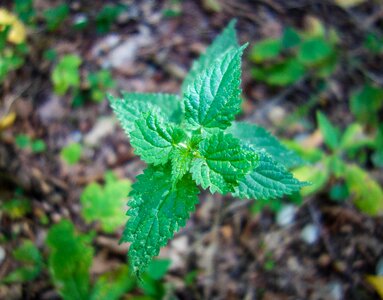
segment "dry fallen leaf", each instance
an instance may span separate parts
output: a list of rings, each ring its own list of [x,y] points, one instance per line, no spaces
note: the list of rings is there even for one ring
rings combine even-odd
[[[371,276],[367,276],[367,279],[368,283],[372,285],[379,295],[380,295],[381,299],[383,299],[383,276],[377,276],[369,275]]]
[[[7,38],[8,41],[15,44],[19,44],[24,42],[26,37],[26,30],[24,25],[16,16],[5,9],[0,9],[0,31],[4,30],[5,25],[10,25],[11,27],[10,31]]]
[[[16,118],[16,114],[14,112],[10,112],[10,113],[4,116],[5,117],[0,117],[0,132],[8,127],[12,126]]]

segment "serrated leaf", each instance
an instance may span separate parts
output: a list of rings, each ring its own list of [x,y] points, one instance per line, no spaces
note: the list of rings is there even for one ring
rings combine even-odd
[[[129,253],[129,260],[135,272],[139,274],[146,269],[153,256],[158,255],[161,246],[165,246],[174,233],[184,226],[189,218],[190,212],[194,211],[196,203],[198,202],[198,190],[195,185],[190,176],[185,176],[175,184],[173,182],[171,178],[171,167],[168,165],[159,167],[149,166],[144,172],[144,174],[137,176],[137,182],[133,185],[133,189],[130,195],[130,199],[128,203],[129,209],[127,213],[129,217],[121,241],[124,242],[131,242]]]
[[[306,185],[306,183],[301,182],[294,178],[292,174],[282,165],[273,160],[271,156],[263,151],[259,153],[259,162],[255,169],[252,171],[241,180],[235,192],[235,196],[242,198],[255,199],[261,199],[266,200],[281,197],[285,195],[289,195],[297,191],[302,187]]]
[[[74,228],[73,224],[65,220],[51,227],[48,233],[47,242],[50,252],[48,261],[50,274],[60,296],[65,300],[84,300],[89,298],[89,271],[92,263],[93,253],[93,249],[90,245],[89,237],[76,234]]]
[[[256,164],[258,160],[258,156],[251,150],[242,149],[239,140],[230,135],[219,132],[217,135],[213,135],[209,138],[202,141],[199,145],[199,157],[193,160],[192,165],[190,170],[195,181],[205,189],[209,188],[212,193],[218,192],[224,194],[234,191],[234,189],[240,179],[246,175]]]
[[[144,103],[149,103],[159,108],[163,114],[164,118],[177,124],[181,122],[183,116],[182,105],[182,99],[178,95],[162,93],[132,93],[121,91],[124,100],[128,102],[133,101]]]
[[[363,212],[372,216],[383,215],[383,191],[379,184],[365,171],[356,165],[346,165],[345,177],[346,183],[350,192],[352,195],[354,204]]]
[[[229,24],[223,31],[220,35],[216,37],[212,44],[207,48],[205,53],[199,57],[199,59],[194,62],[191,69],[182,84],[181,91],[183,95],[186,91],[187,87],[196,79],[197,75],[202,72],[220,55],[224,52],[231,48],[237,48],[239,47],[235,30],[236,21],[234,20],[229,23]]]
[[[226,131],[231,134],[240,140],[243,144],[247,145],[257,150],[265,150],[273,159],[282,164],[286,167],[289,168],[302,164],[303,160],[293,151],[288,149],[284,146],[273,136],[269,132],[263,128],[254,124],[243,122],[234,122],[232,126]]]
[[[143,94],[122,92],[123,98],[121,99],[108,95],[110,105],[118,118],[122,127],[127,135],[129,136],[134,127],[135,121],[140,118],[143,113],[150,112],[160,114],[170,121],[177,123],[181,121],[182,114],[181,101],[177,95],[165,94],[155,94],[141,93]]]
[[[170,124],[165,124],[163,120],[158,116],[152,113],[147,113],[135,122],[135,128],[131,133],[131,143],[135,150],[135,153],[141,157],[146,163],[157,165],[166,163],[170,157],[170,153],[174,146],[182,134],[182,130]]]
[[[103,187],[97,183],[92,183],[86,186],[86,187],[82,193],[80,199],[82,206],[82,215],[88,223],[96,221],[100,222],[102,228],[105,232],[110,233],[114,231],[124,224],[125,218],[121,212],[125,206],[126,200],[131,189],[131,184],[129,180],[117,180],[115,181],[106,183],[105,187]]]
[[[172,179],[175,181],[179,180],[181,178],[189,171],[193,156],[189,149],[185,148],[174,148],[170,154],[172,171],[171,170],[172,175]]]
[[[230,49],[216,59],[211,65],[196,76],[195,80],[191,81],[184,94],[185,117],[188,127],[195,129],[202,127],[206,129],[217,128],[226,129],[234,119],[236,114],[240,111],[241,100],[240,96],[241,62],[241,56],[246,45],[239,48]]]
[[[340,133],[339,129],[334,126],[328,119],[324,114],[319,111],[317,113],[317,122],[320,130],[323,136],[324,140],[326,144],[331,150],[335,150],[338,148],[340,141]]]

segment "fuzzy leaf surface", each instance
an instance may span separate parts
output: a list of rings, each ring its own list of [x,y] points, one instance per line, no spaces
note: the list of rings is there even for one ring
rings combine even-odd
[[[190,167],[193,157],[192,155],[188,149],[180,148],[176,148],[174,149],[173,149],[170,155],[171,159],[172,174],[172,178],[175,182],[181,178],[189,171]]]
[[[225,194],[233,191],[239,179],[243,177],[256,165],[258,158],[254,151],[242,149],[239,140],[230,135],[219,132],[218,134],[213,135],[209,138],[202,141],[199,145],[199,151],[200,157],[193,160],[191,168],[193,179],[205,189],[209,188],[212,193],[218,192],[222,194]]]
[[[257,150],[265,150],[275,160],[279,163],[283,164],[285,167],[290,168],[302,164],[303,160],[299,156],[298,154],[293,151],[288,149],[284,146],[272,135],[268,131],[261,127],[254,124],[243,122],[234,122],[232,126],[228,129],[228,133],[230,133],[235,137],[241,140],[241,142]]]
[[[172,238],[175,232],[185,225],[189,217],[190,212],[194,211],[196,203],[198,202],[198,190],[195,184],[189,176],[185,176],[174,185],[171,176],[171,169],[168,164],[167,166],[149,166],[142,175],[139,175],[130,195],[130,199],[128,203],[129,209],[127,213],[129,217],[122,238],[121,242],[131,242],[129,253],[129,258],[135,272],[139,274],[142,273],[151,261],[152,257],[158,255],[161,246],[165,246],[170,238]]]
[[[166,119],[173,122],[178,123],[181,121],[182,112],[181,107],[181,101],[178,96],[169,94],[131,93],[122,92],[124,98],[120,99],[109,95],[108,98],[111,106],[126,134],[129,136],[134,127],[135,121],[140,118],[142,114],[148,112],[159,113]]]
[[[207,48],[205,53],[200,56],[199,59],[194,62],[191,69],[185,78],[182,84],[181,90],[183,95],[185,93],[187,88],[190,83],[194,81],[198,74],[200,73],[208,67],[210,63],[214,61],[217,57],[227,50],[231,48],[237,48],[239,47],[235,30],[235,25],[236,21],[232,20],[229,24],[223,31],[220,35],[216,37],[212,44]]]
[[[239,48],[232,48],[214,60],[212,64],[206,69],[199,73],[196,77],[188,86],[184,94],[185,118],[188,127],[192,129],[197,129],[201,127],[206,129],[213,128],[219,128],[224,129],[228,127],[234,119],[236,114],[240,111],[241,100],[240,95],[241,91],[240,87],[241,69],[241,56],[246,45]]]
[[[155,165],[167,163],[170,153],[176,140],[182,132],[182,130],[177,128],[171,124],[165,124],[161,117],[160,117],[150,112],[136,120],[134,129],[131,133],[131,143],[135,150],[135,153],[141,157],[146,163]]]
[[[285,167],[272,159],[272,157],[265,152],[263,151],[259,153],[260,158],[258,166],[241,180],[235,192],[235,196],[242,198],[266,200],[281,197],[285,195],[289,195],[297,191],[306,184],[295,179],[291,173],[287,171]]]

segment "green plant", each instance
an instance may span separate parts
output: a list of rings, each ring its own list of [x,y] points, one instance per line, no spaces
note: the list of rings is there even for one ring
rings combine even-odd
[[[15,139],[15,142],[17,146],[21,149],[29,149],[34,153],[40,153],[45,151],[46,150],[46,146],[45,142],[41,139],[32,140],[28,135],[22,134],[18,134]]]
[[[111,73],[107,70],[103,70],[93,73],[88,74],[88,79],[90,87],[90,96],[93,101],[97,102],[101,102],[105,97],[105,93],[107,89],[109,89],[114,88],[116,84],[112,77]]]
[[[43,265],[43,260],[39,251],[32,241],[27,240],[22,243],[20,247],[14,250],[12,254],[15,260],[19,262],[21,266],[9,274],[3,279],[0,282],[8,283],[21,282],[25,282],[34,280],[40,273],[42,269]]]
[[[52,226],[49,231],[46,241],[49,249],[48,265],[51,277],[60,295],[64,300],[68,299],[73,300],[117,300],[138,286],[146,295],[151,296],[146,299],[161,299],[164,294],[164,288],[161,280],[167,272],[169,265],[169,260],[154,260],[148,269],[152,272],[143,274],[143,280],[138,283],[127,265],[121,265],[97,277],[92,286],[90,279],[90,270],[93,260],[94,249],[91,244],[93,238],[93,234],[87,235],[77,233],[73,224],[70,221],[64,220],[59,223]],[[136,299],[134,295],[128,299]]]
[[[49,31],[53,31],[57,29],[67,17],[69,14],[69,6],[64,3],[52,8],[46,9],[43,13],[43,15],[45,19],[47,28]]]
[[[77,163],[81,158],[82,153],[83,149],[81,144],[77,143],[70,143],[62,149],[60,153],[60,157],[69,165],[73,165]]]
[[[103,230],[106,232],[112,232],[122,225],[124,224],[125,219],[123,215],[119,213],[124,206],[129,191],[131,187],[131,182],[128,180],[118,180],[113,173],[107,173],[105,176],[105,186],[103,187],[97,183],[92,183],[87,186],[82,193],[81,197],[82,209],[82,215],[87,222],[95,221],[99,221]]]
[[[2,210],[13,219],[17,219],[21,218],[31,211],[31,202],[26,199],[18,198],[14,198],[10,200],[5,202],[0,205],[1,210]]]
[[[26,31],[24,26],[22,22],[14,15],[4,9],[0,8],[0,83],[4,80],[10,72],[15,70],[21,67],[24,63],[25,57],[28,51],[28,47],[25,43],[26,35]]]
[[[153,256],[158,255],[160,247],[165,246],[167,242],[186,222],[198,201],[199,185],[204,189],[223,194],[231,193],[241,198],[270,199],[293,193],[305,185],[290,174],[284,164],[288,165],[297,158],[268,133],[257,125],[234,121],[235,116],[241,109],[240,85],[241,75],[241,57],[246,45],[238,45],[233,21],[193,65],[182,85],[182,99],[177,95],[125,93],[122,100],[110,96],[111,105],[137,154],[148,164],[148,168],[137,179],[130,194],[128,218],[121,242],[130,242],[129,258],[135,272],[139,275],[147,267]]]
[[[330,31],[326,34],[324,28],[317,24],[320,28],[312,32],[299,32],[289,27],[285,29],[282,36],[278,38],[268,38],[256,43],[251,50],[249,58],[255,65],[252,70],[253,77],[270,85],[281,86],[289,85],[298,81],[308,74],[321,78],[326,77],[334,71],[337,63],[337,52],[335,48],[338,39],[334,31]]]
[[[112,5],[106,4],[108,5],[104,5],[100,12],[97,15],[96,19],[96,23],[97,31],[100,33],[105,33],[109,31],[113,23],[118,17],[126,8],[124,5]]]
[[[322,134],[324,142],[328,149],[328,153],[319,149],[305,149],[297,144],[295,144],[295,148],[304,158],[312,163],[312,165],[299,167],[293,172],[296,177],[302,180],[307,180],[313,183],[311,186],[302,188],[301,195],[306,196],[315,193],[325,188],[328,183],[336,181],[330,190],[330,196],[335,202],[343,201],[350,197],[358,209],[367,214],[375,216],[383,213],[383,191],[378,183],[364,170],[355,163],[356,159],[361,158],[360,163],[364,163],[364,150],[374,148],[375,144],[375,138],[367,136],[364,132],[362,126],[358,124],[350,124],[343,133],[330,122],[324,114],[318,111],[317,116],[318,126]]]
[[[59,95],[64,95],[70,87],[71,88],[78,89],[80,85],[80,75],[79,68],[82,62],[80,56],[69,54],[71,55],[66,55],[60,59],[52,72],[51,78],[54,85],[54,91]]]

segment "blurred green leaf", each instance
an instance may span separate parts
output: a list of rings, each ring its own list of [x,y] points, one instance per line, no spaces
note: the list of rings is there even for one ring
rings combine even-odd
[[[303,78],[306,72],[305,68],[300,62],[295,59],[289,59],[281,63],[276,64],[266,68],[253,68],[252,73],[254,78],[265,82],[271,85],[284,86],[292,84]]]
[[[97,183],[92,183],[87,186],[82,193],[81,197],[82,211],[82,215],[87,222],[99,221],[102,227],[105,232],[112,232],[125,223],[126,217],[121,212],[126,206],[127,198],[131,188],[131,182],[128,180],[120,180],[116,181],[107,181],[104,187],[101,186]]]
[[[153,297],[156,299],[160,299],[164,296],[165,290],[163,283],[159,280],[164,277],[170,266],[171,261],[166,259],[156,259],[151,262],[148,268],[142,276],[142,281],[138,282],[141,289],[143,290],[145,294]]]
[[[80,78],[79,67],[81,64],[81,58],[76,55],[66,55],[62,57],[54,69],[51,76],[54,86],[54,91],[59,95],[64,95],[70,87],[77,88],[80,84]]]
[[[29,200],[25,199],[16,199],[18,198],[8,201],[4,202],[0,207],[5,213],[11,217],[11,219],[18,219],[23,217],[31,211],[31,204]]]
[[[18,134],[15,139],[15,142],[17,146],[21,149],[25,149],[29,147],[31,143],[31,141],[30,137],[24,134]]]
[[[117,269],[113,271],[108,272],[100,276],[97,280],[93,288],[92,293],[89,299],[92,300],[116,300],[121,299],[122,296],[133,289],[135,287],[136,281],[135,277],[131,273],[127,265],[122,265]]]
[[[303,41],[298,52],[297,57],[300,62],[306,65],[314,65],[320,63],[330,56],[333,53],[333,49],[330,43],[323,38],[319,37],[314,37],[316,38],[311,38]]]
[[[351,194],[352,194],[354,203],[358,209],[367,214],[372,216],[383,215],[383,193],[382,189],[378,183],[364,170],[356,165],[348,165],[345,174],[345,178],[347,186]]]
[[[1,281],[6,283],[23,282],[31,281],[35,279],[40,273],[42,269],[43,263],[42,258],[38,249],[30,240],[25,240],[19,248],[15,250],[12,254],[15,260],[21,263],[22,266],[13,271],[9,274]]]
[[[252,47],[250,54],[250,58],[252,61],[257,63],[272,59],[278,57],[282,50],[282,43],[281,39],[268,38],[258,42]]]
[[[46,146],[45,142],[41,139],[36,139],[38,140],[34,140],[31,144],[31,149],[33,153],[40,153],[45,151],[46,150]]]
[[[97,31],[100,33],[105,33],[109,31],[113,23],[124,10],[126,10],[126,7],[122,5],[114,5],[106,4],[108,5],[104,5],[100,12],[97,15],[96,19],[96,23]]]
[[[325,144],[332,150],[334,151],[338,148],[340,140],[340,133],[339,129],[333,126],[333,125],[323,113],[319,111],[317,111],[317,122],[320,130],[324,139]]]
[[[288,49],[292,48],[300,44],[301,40],[301,38],[299,34],[294,28],[290,27],[286,27],[283,32],[282,41],[283,48]]]
[[[43,15],[47,24],[47,28],[49,31],[53,31],[57,29],[68,16],[69,14],[69,8],[68,4],[64,3],[52,8],[46,9],[43,13]]]
[[[82,154],[82,145],[78,143],[70,143],[70,144],[66,146],[62,149],[60,153],[60,157],[69,165],[73,165],[77,163],[80,159]]]
[[[315,193],[321,190],[327,183],[329,179],[329,171],[326,164],[320,162],[314,165],[306,165],[293,170],[294,177],[301,181],[310,183],[310,185],[304,186],[301,190],[301,195],[304,197]]]
[[[341,202],[345,200],[349,197],[349,191],[347,185],[346,185],[343,183],[338,183],[331,187],[329,197],[330,195],[330,199],[336,202]]]
[[[91,99],[96,102],[101,102],[105,97],[106,91],[115,87],[116,84],[112,77],[110,71],[106,70],[102,70],[95,73],[90,73],[88,76],[88,80],[90,84],[91,95]]]
[[[76,234],[74,226],[71,222],[64,220],[50,228],[46,241],[50,251],[49,258],[49,269],[53,282],[57,289],[61,297],[65,300],[85,300],[89,299],[89,282],[90,284],[89,271],[92,263],[93,255],[93,249],[90,245],[90,237]]]
[[[359,122],[370,125],[375,126],[378,122],[378,112],[383,106],[383,88],[375,87],[371,85],[364,85],[362,88],[354,92],[351,97],[351,104],[350,102],[352,112]]]
[[[32,23],[36,15],[36,12],[33,5],[33,0],[13,0],[14,7],[13,8],[14,11],[24,23],[29,24],[27,23]]]

